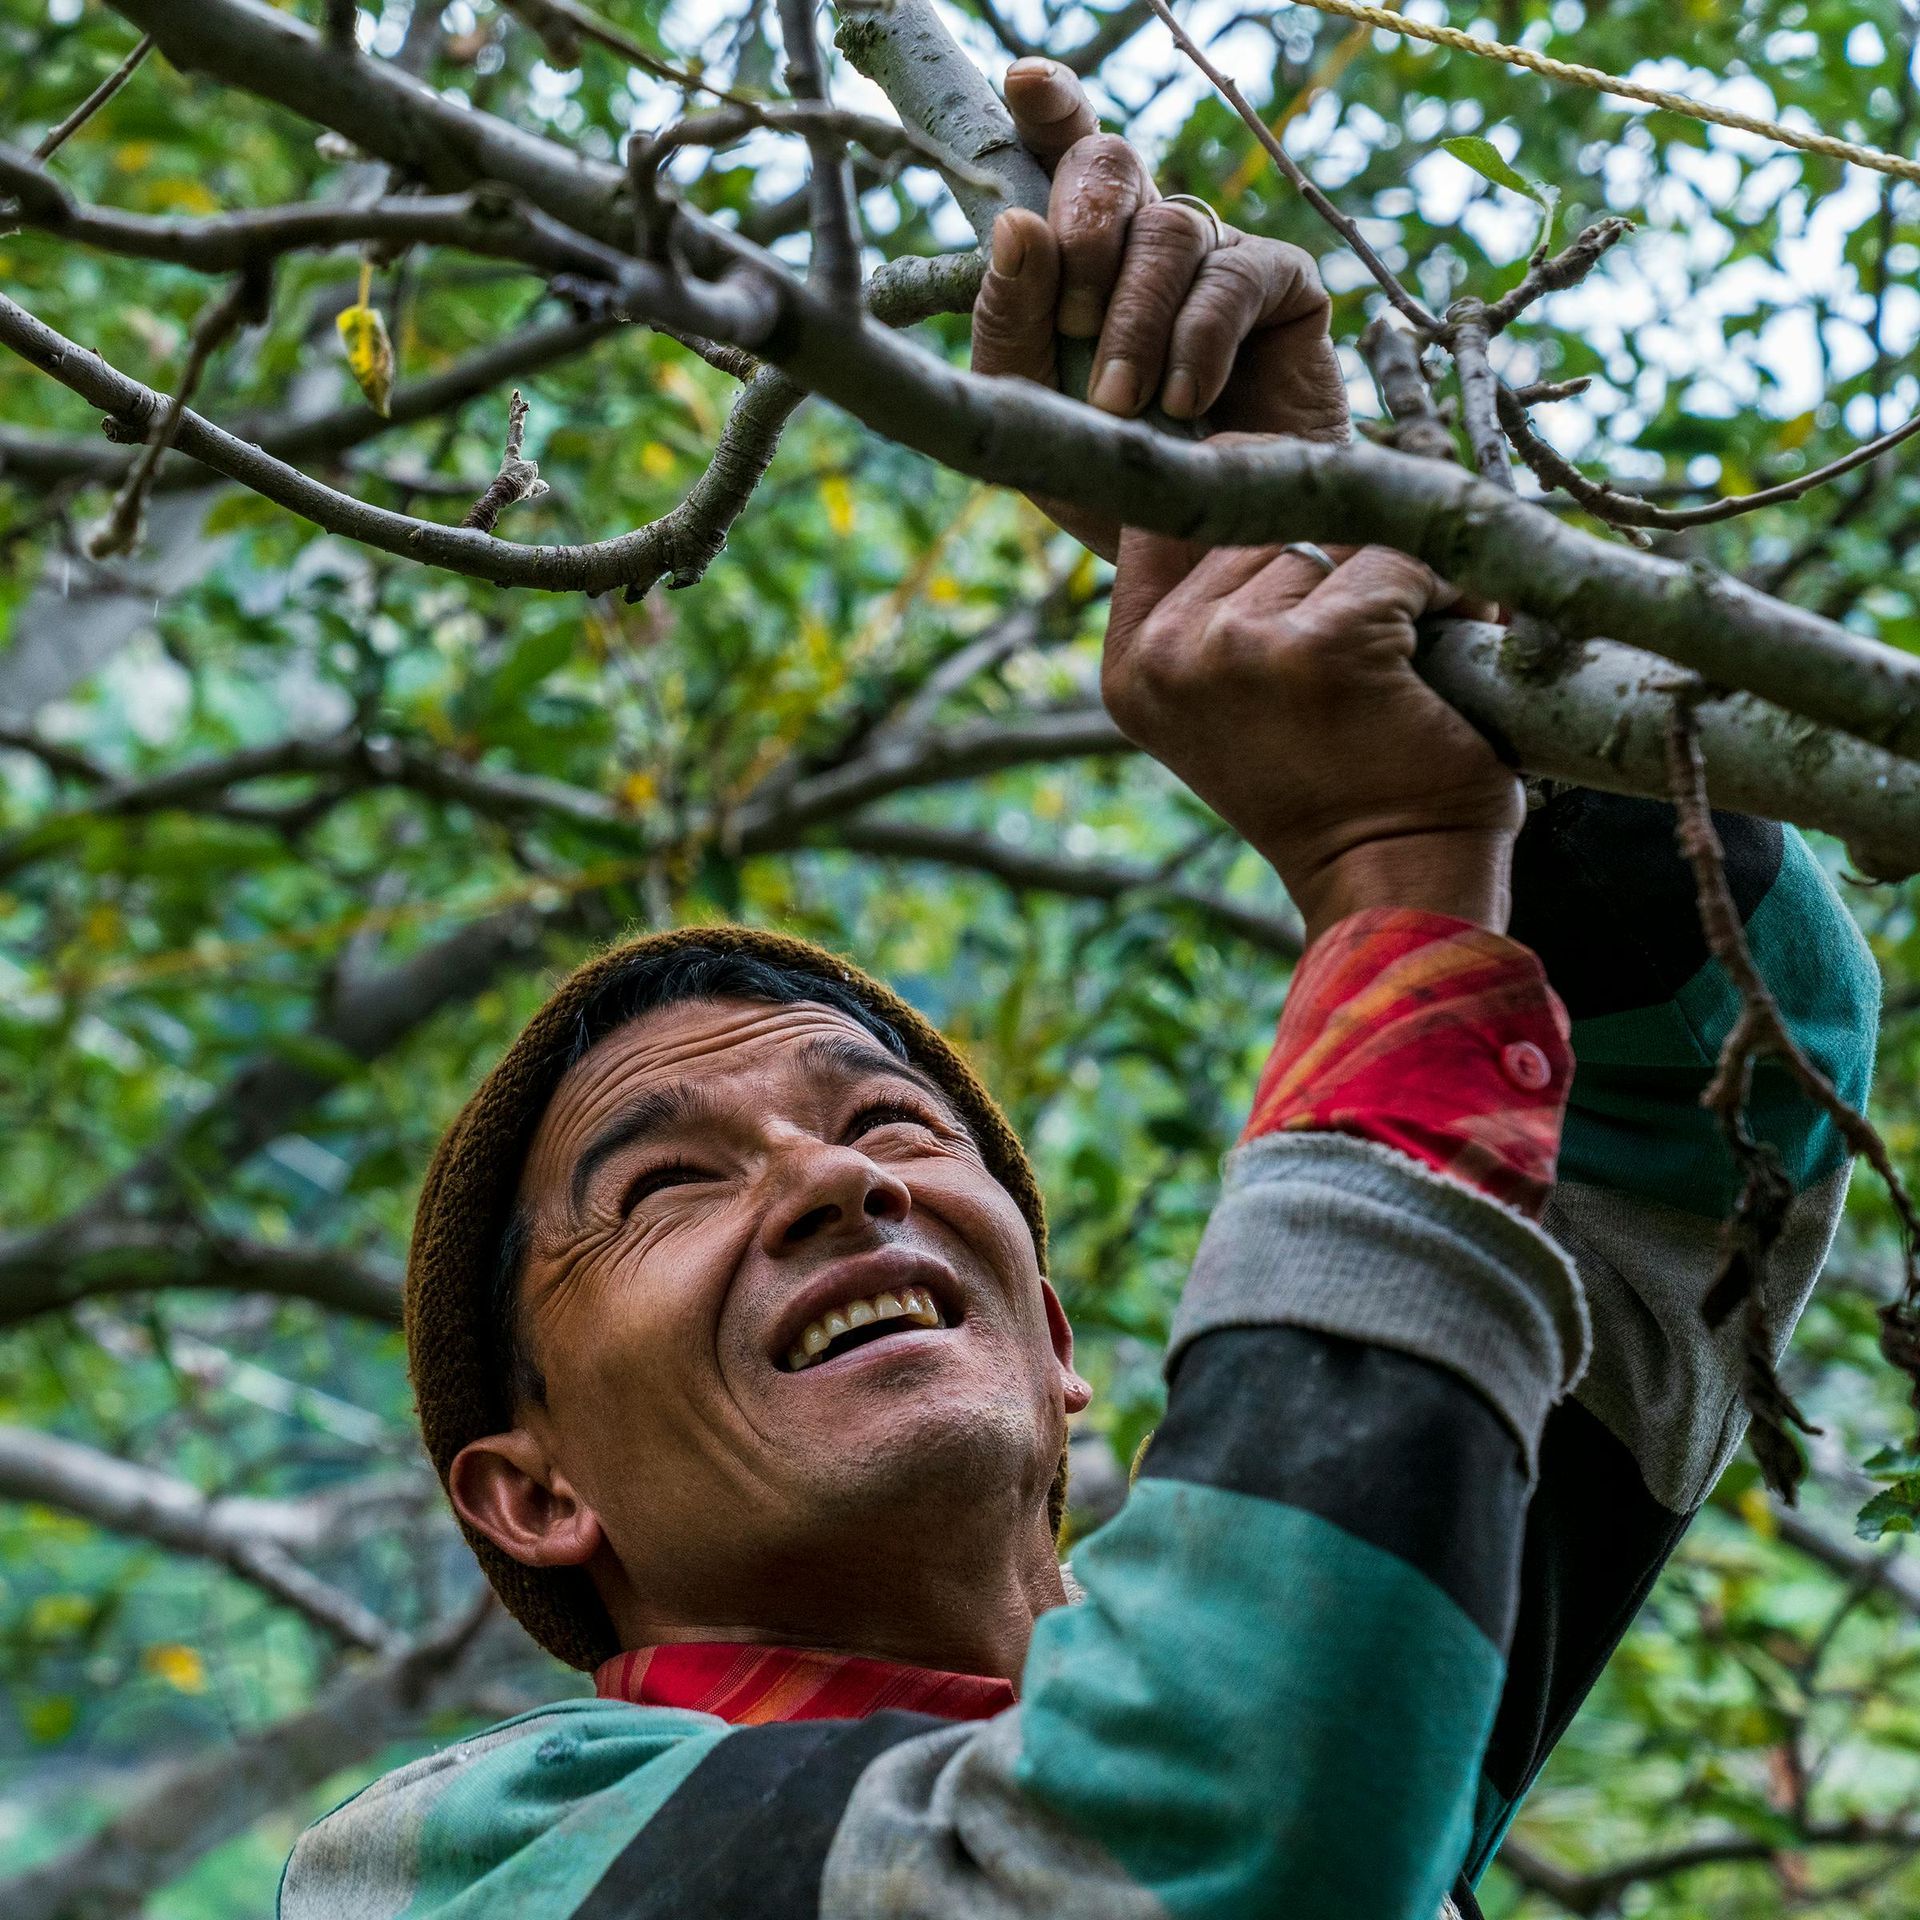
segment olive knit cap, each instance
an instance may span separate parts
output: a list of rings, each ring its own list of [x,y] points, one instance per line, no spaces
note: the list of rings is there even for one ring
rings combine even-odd
[[[690,948],[752,958],[832,983],[899,1033],[913,1063],[936,1080],[974,1134],[988,1168],[1017,1202],[1030,1227],[1042,1272],[1046,1269],[1046,1226],[1041,1195],[1023,1147],[992,1097],[955,1047],[900,997],[837,955],[805,940],[741,926],[716,925],[646,935],[610,946],[566,977],[457,1115],[429,1166],[417,1212],[406,1277],[404,1322],[410,1375],[426,1447],[444,1487],[454,1457],[471,1441],[510,1428],[513,1418],[492,1320],[494,1284],[503,1236],[510,1222],[525,1156],[574,1046],[579,1016],[602,986],[632,962]],[[508,1612],[545,1648],[573,1666],[590,1670],[620,1650],[611,1622],[584,1569],[525,1567],[462,1522],[463,1532]],[[1056,1530],[1065,1505],[1065,1456],[1049,1500]]]

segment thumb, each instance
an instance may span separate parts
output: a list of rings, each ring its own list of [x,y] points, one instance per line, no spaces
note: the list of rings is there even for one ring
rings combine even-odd
[[[972,368],[977,373],[1025,378],[1049,385],[1055,384],[1055,316],[1059,293],[1060,261],[1058,245],[1045,217],[1018,207],[999,214],[991,235],[990,263],[972,312]]]
[[[1133,527],[1122,527],[1110,604],[1107,634],[1107,647],[1123,649],[1134,633],[1169,594],[1182,584],[1210,551],[1207,543],[1180,539]]]

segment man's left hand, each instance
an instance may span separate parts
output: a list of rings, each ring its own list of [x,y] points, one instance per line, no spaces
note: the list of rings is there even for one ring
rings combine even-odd
[[[1104,133],[1075,75],[1055,62],[1016,61],[1005,78],[1006,101],[1025,145],[1053,172],[1048,214],[1009,209],[994,224],[990,266],[973,313],[973,370],[1056,384],[1056,337],[1097,339],[1088,399],[1103,411],[1129,418],[1155,404],[1174,420],[1206,417],[1213,428],[1339,442],[1349,436],[1345,388],[1328,332],[1330,306],[1312,257],[1301,249],[1214,224],[1195,209],[1162,199],[1138,153],[1119,136]],[[1119,523],[1050,503],[1048,509],[1067,530],[1110,559],[1118,556]]]

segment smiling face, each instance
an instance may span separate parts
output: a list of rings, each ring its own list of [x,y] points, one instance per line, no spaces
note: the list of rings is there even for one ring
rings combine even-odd
[[[788,1639],[955,1665],[1004,1666],[963,1621],[983,1620],[995,1637],[1059,1597],[1045,1507],[1069,1408],[1084,1404],[1063,1315],[1040,1273],[1027,1221],[936,1084],[824,1004],[679,1002],[620,1027],[569,1070],[549,1104],[529,1152],[518,1197],[530,1230],[519,1296],[519,1334],[546,1383],[544,1405],[520,1407],[515,1429],[465,1448],[450,1479],[461,1512],[518,1560],[588,1566],[626,1646],[669,1637]]]

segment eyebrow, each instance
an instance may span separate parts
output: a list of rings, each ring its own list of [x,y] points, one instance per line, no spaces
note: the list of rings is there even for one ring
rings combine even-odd
[[[721,1105],[707,1089],[674,1082],[637,1096],[592,1137],[577,1159],[569,1177],[569,1210],[577,1221],[593,1179],[610,1159],[630,1148],[701,1122],[718,1122]],[[804,1069],[853,1077],[888,1076],[907,1081],[934,1099],[945,1113],[958,1118],[945,1091],[927,1074],[875,1045],[837,1036],[820,1036],[801,1043],[796,1056]]]
[[[719,1103],[705,1090],[676,1082],[638,1096],[618,1112],[586,1145],[573,1167],[569,1180],[569,1209],[576,1221],[580,1216],[588,1190],[596,1174],[612,1158],[631,1147],[667,1134],[683,1131],[698,1121],[718,1119]]]
[[[937,1082],[925,1072],[876,1045],[841,1036],[822,1035],[801,1043],[796,1055],[804,1067],[825,1072],[836,1072],[852,1077],[883,1075],[905,1080],[933,1098],[948,1114],[954,1112],[951,1100]]]

